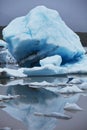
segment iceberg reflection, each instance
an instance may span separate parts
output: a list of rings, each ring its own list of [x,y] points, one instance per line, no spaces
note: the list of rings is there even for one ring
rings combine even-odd
[[[36,116],[35,113],[45,113],[51,115],[52,115],[53,112],[58,113],[65,114],[64,107],[67,102],[70,103],[76,103],[78,100],[80,96],[80,94],[76,94],[68,96],[65,96],[60,94],[56,94],[50,91],[45,89],[46,88],[30,88],[28,84],[26,85],[22,85],[18,84],[20,85],[11,85],[8,87],[7,94],[16,95],[20,95],[20,98],[12,100],[4,104],[7,106],[7,107],[3,109],[5,111],[10,114],[10,115],[16,119],[21,121],[27,125],[28,130],[47,130],[53,130],[58,122],[56,118],[51,118],[43,116]]]

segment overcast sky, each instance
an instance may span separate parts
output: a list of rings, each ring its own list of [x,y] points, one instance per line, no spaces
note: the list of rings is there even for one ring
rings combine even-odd
[[[49,8],[56,9],[60,14],[60,15],[65,22],[69,27],[75,31],[86,32],[87,32],[87,0],[0,0],[0,25],[8,25],[9,22],[16,17],[25,15],[33,8],[39,5],[44,5],[48,7]]]

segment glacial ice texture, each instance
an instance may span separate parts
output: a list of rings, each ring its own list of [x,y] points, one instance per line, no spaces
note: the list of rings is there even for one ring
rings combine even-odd
[[[87,56],[85,55],[85,51],[82,45],[81,44],[79,37],[68,27],[67,26],[61,18],[58,12],[54,10],[46,8],[47,7],[41,6],[37,6],[37,7],[33,9],[25,16],[19,17],[13,20],[8,26],[3,29],[3,37],[6,42],[7,42],[9,50],[16,60],[21,67],[25,67],[27,68],[22,68],[22,72],[27,75],[29,76],[44,75],[52,75],[70,73],[80,73],[87,72],[87,66],[86,68],[87,60]],[[58,56],[61,58],[52,58],[55,57]]]

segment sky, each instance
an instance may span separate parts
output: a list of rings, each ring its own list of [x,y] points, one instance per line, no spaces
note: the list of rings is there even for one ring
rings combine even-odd
[[[7,25],[11,22],[10,21],[17,17],[19,17],[25,15],[33,8],[39,5],[43,5],[49,8],[57,10],[62,18],[65,22],[73,31],[80,32],[87,32],[87,0],[0,0],[0,25],[5,26],[3,25]]]

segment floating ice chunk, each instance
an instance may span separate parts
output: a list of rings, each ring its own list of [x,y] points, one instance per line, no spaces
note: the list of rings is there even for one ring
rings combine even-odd
[[[68,120],[72,118],[72,117],[61,113],[53,112],[51,113],[46,113],[48,114],[44,113],[34,113],[34,115],[39,116],[52,117],[52,118],[61,119]]]
[[[84,82],[78,86],[79,88],[83,90],[87,90],[87,82]]]
[[[55,93],[59,92],[59,91],[58,87],[45,87],[45,89]]]
[[[40,60],[49,56],[58,55],[60,55],[62,58],[62,62],[63,64],[70,61],[74,61],[75,62],[80,57],[85,54],[85,51],[81,44],[79,37],[63,22],[57,11],[50,9],[47,8],[43,6],[37,6],[37,7],[33,9],[25,16],[14,19],[8,26],[3,29],[3,37],[6,42],[8,42],[8,46],[10,51],[12,54],[16,59],[20,65],[21,66],[30,67],[38,65]]]
[[[17,69],[19,70],[14,69],[4,68],[0,68],[0,75],[1,79],[3,77],[9,78],[14,77],[12,78],[19,77],[26,77],[28,76],[24,74],[22,69]]]
[[[48,57],[47,57],[41,60],[40,61],[40,65],[43,66],[47,64],[52,64],[56,66],[60,66],[62,62],[62,60],[61,56],[57,55],[52,56]]]
[[[53,84],[51,83],[49,83],[45,81],[41,82],[35,82],[27,84],[30,86],[28,87],[37,88],[46,88],[48,86],[53,86]]]
[[[77,105],[78,104],[73,103],[66,103],[64,107],[65,110],[70,111],[81,111],[84,110]]]
[[[46,82],[48,81],[44,81],[42,82],[36,82],[30,83],[30,85],[34,85],[41,86],[39,85],[44,86],[49,86],[53,84]]]
[[[68,86],[59,90],[59,93],[64,94],[68,94],[79,93],[84,92],[75,85],[71,85],[73,86]]]
[[[75,84],[80,84],[84,81],[83,80],[79,78],[75,78],[73,79],[68,83]]]

